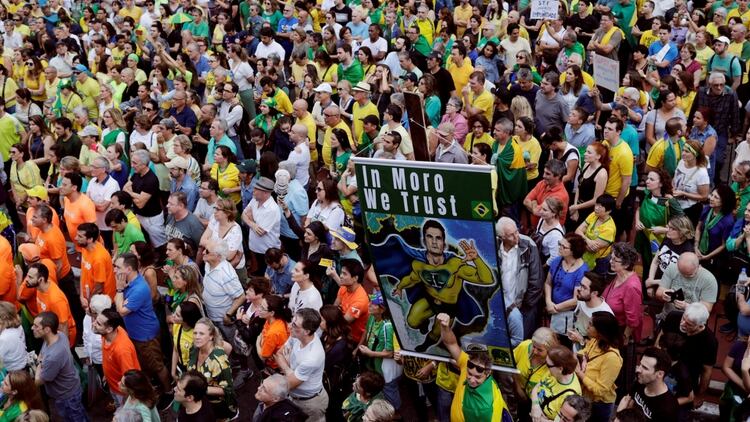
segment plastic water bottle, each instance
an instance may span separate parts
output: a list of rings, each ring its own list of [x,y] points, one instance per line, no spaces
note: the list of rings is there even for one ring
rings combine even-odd
[[[743,289],[745,285],[748,280],[748,278],[745,267],[743,268],[740,273],[737,280],[737,290],[739,291],[743,290]]]

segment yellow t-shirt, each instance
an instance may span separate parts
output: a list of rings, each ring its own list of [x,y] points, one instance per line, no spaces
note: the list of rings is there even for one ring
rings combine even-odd
[[[484,90],[476,97],[473,91],[469,93],[469,102],[471,106],[482,110],[484,115],[488,121],[492,122],[492,116],[494,105],[494,97],[488,90]]]
[[[667,147],[667,142],[671,141],[664,139],[660,139],[652,146],[647,157],[646,164],[651,167],[656,168],[661,167],[664,162],[664,154]],[[678,143],[673,143],[674,148],[675,150],[676,160],[679,161],[681,157],[681,151]]]
[[[750,9],[749,9],[743,13],[740,12],[738,7],[737,9],[730,10],[727,15],[727,20],[728,20],[733,17],[739,17],[744,25],[748,28],[750,28]]]
[[[489,133],[485,133],[478,138],[474,139],[474,135],[473,131],[470,131],[465,138],[463,147],[466,152],[471,153],[473,146],[483,143],[488,145],[492,147],[495,141],[493,137]]]
[[[293,111],[293,107],[291,102],[287,94],[281,89],[277,89],[273,97],[277,104],[276,109],[287,115],[291,115]]]
[[[572,378],[570,382],[566,384],[561,383],[551,374],[539,383],[540,387],[538,391],[537,399],[538,399],[545,417],[551,420],[555,420],[567,396],[574,394],[582,394],[580,383],[576,375],[572,373]],[[556,396],[557,396],[553,401],[545,401],[545,400]],[[573,390],[567,392],[564,390]]]
[[[588,73],[584,71],[582,71],[583,82],[589,89],[593,89],[595,86],[595,82],[592,76]],[[559,81],[560,85],[564,84],[566,80],[567,76],[567,72],[562,72],[559,77]]]
[[[622,176],[632,176],[634,163],[633,155],[632,151],[625,141],[620,139],[618,144],[610,149],[609,153],[610,157],[609,176],[605,191],[609,195],[616,199],[618,197],[622,183]],[[627,196],[628,191],[624,192]]]
[[[359,144],[363,131],[363,126],[364,124],[361,119],[369,115],[379,116],[379,112],[375,104],[368,100],[367,104],[360,106],[358,102],[354,102],[352,114],[354,140],[352,142],[353,145],[357,145],[357,149],[359,149]]]
[[[654,34],[652,29],[648,29],[650,30],[643,31],[639,44],[648,47],[650,47],[651,44],[659,39],[658,34]]]
[[[210,178],[217,180],[219,186],[219,190],[221,191],[226,188],[235,188],[240,186],[239,170],[234,163],[229,163],[229,164],[224,171],[220,171],[217,163],[214,163],[211,168],[210,173]],[[240,192],[234,192],[228,195],[236,204],[241,200]]]
[[[528,162],[535,163],[538,165],[541,156],[542,150],[539,142],[536,138],[532,136],[528,141],[523,141],[517,136],[512,137],[519,145],[524,153],[524,157],[528,151],[529,158]],[[526,170],[527,174],[527,180],[533,180],[539,176],[539,168],[538,167],[532,170]]]
[[[649,98],[647,93],[642,90],[639,89],[640,98],[638,103],[641,108],[645,109],[648,104]],[[624,95],[624,91],[626,87],[619,87],[617,93],[615,94],[619,97],[622,97]]]
[[[351,131],[346,123],[342,120],[333,128],[327,127],[325,131],[321,153],[323,154],[323,158],[324,164],[329,168],[332,162],[331,158],[331,149],[332,151],[331,142],[332,130],[335,128],[339,128],[344,130],[349,137],[351,143],[352,141],[352,135]]]
[[[100,87],[98,82],[93,77],[89,77],[82,83],[78,81],[75,84],[76,90],[82,98],[83,105],[88,108],[89,120],[95,121],[98,117],[98,111],[97,102],[100,95]]]
[[[593,268],[596,259],[603,258],[609,256],[611,251],[611,246],[614,242],[616,233],[616,226],[613,219],[610,217],[603,223],[597,226],[596,223],[598,217],[593,211],[585,220],[587,227],[585,234],[588,239],[593,240],[603,240],[608,242],[608,246],[599,250],[595,253],[585,252],[584,257],[584,261],[588,264],[590,268]]]
[[[715,54],[711,47],[707,46],[700,50],[696,49],[696,56],[695,60],[699,62],[701,65],[702,70],[702,74],[701,78],[702,80],[706,78],[707,64],[711,57]]]
[[[521,342],[513,351],[516,364],[516,368],[519,372],[520,383],[523,387],[526,394],[530,396],[533,389],[536,385],[544,379],[550,376],[549,369],[545,364],[537,367],[532,367],[531,361],[532,347],[532,340],[528,339]]]
[[[454,22],[459,20],[468,22],[473,13],[472,10],[473,10],[471,5],[467,3],[465,7],[462,5],[457,5],[454,9],[453,16]],[[466,29],[466,27],[457,27],[457,34],[459,37],[462,36]]]
[[[455,87],[456,92],[460,93],[463,89],[469,82],[469,78],[474,69],[469,58],[465,57],[463,62],[461,66],[457,66],[452,59],[449,59],[446,67],[453,79]]]
[[[295,123],[302,124],[307,127],[308,133],[308,140],[310,148],[311,162],[316,162],[318,158],[318,155],[316,147],[317,143],[317,127],[314,119],[309,112],[305,117],[301,119],[297,118]]]
[[[14,79],[7,76],[4,84],[0,84],[3,88],[2,94],[4,99],[15,95],[18,86]],[[6,109],[12,107],[16,105],[16,99],[11,100],[7,100],[5,105]]]

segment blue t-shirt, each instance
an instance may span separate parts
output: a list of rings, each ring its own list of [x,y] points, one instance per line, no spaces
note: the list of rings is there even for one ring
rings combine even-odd
[[[301,217],[308,216],[309,208],[308,196],[303,186],[296,179],[289,182],[287,194],[284,199],[294,217],[299,222]],[[298,239],[298,237],[290,228],[286,218],[282,218],[280,226],[280,235],[293,239]]]
[[[566,301],[573,298],[574,291],[575,287],[579,285],[585,273],[589,270],[588,266],[585,262],[577,269],[572,272],[566,272],[562,266],[563,257],[559,256],[551,260],[549,272],[552,285],[552,301],[556,304]]]
[[[296,264],[295,261],[287,256],[288,261],[286,266],[279,272],[268,266],[264,275],[270,280],[274,294],[282,295],[290,293],[293,283],[291,276],[293,269]]]
[[[632,152],[634,157],[638,157],[640,153],[639,141],[638,134],[636,129],[633,125],[629,124],[625,124],[623,130],[621,134],[621,138],[627,143],[630,148]],[[637,171],[633,171],[631,181],[631,187],[638,186],[638,180]]]
[[[142,342],[148,341],[158,337],[160,330],[160,326],[154,311],[151,296],[151,290],[142,275],[138,275],[124,290],[124,298],[127,302],[126,308],[130,311],[123,319],[125,323],[125,327],[131,340]]]
[[[658,68],[658,72],[660,76],[664,76],[669,74],[671,72],[672,66],[679,55],[679,52],[675,44],[669,41],[669,49],[667,53],[663,58],[670,63],[669,66],[662,68]],[[661,49],[665,46],[659,39],[649,46],[649,56],[657,55]]]

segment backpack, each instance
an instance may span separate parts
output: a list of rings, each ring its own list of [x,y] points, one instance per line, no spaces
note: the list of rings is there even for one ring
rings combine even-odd
[[[230,107],[229,111],[230,115],[237,107],[242,107],[242,116],[239,122],[235,124],[234,128],[236,132],[240,142],[240,146],[243,147],[247,144],[245,143],[250,141],[250,130],[249,123],[253,120],[250,116],[247,110],[241,102]]]
[[[727,78],[728,85],[732,85],[731,84],[730,80],[734,80],[735,76],[732,76],[732,66],[735,60],[739,62],[740,68],[740,74],[735,77],[742,79],[744,71],[745,71],[746,63],[738,57],[733,55],[729,65],[728,74],[724,74]],[[712,64],[717,54],[712,55],[707,64],[707,70],[710,74]]]

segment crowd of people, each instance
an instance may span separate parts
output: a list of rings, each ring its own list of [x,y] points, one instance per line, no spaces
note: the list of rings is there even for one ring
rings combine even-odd
[[[718,339],[706,324],[718,301],[726,322],[719,330],[735,339],[721,367],[728,380],[720,401],[722,421],[750,416],[750,129],[750,8],[748,0],[561,0],[555,19],[537,19],[536,1],[455,0],[231,0],[3,0],[0,4],[0,162],[0,380],[0,421],[89,421],[93,410],[117,421],[392,421],[411,415],[442,421],[682,421],[703,404],[718,357]],[[457,339],[448,314],[436,314],[431,334],[452,360],[403,353],[366,244],[354,157],[491,166],[498,255],[496,281],[502,293],[516,373],[498,370],[486,346]],[[601,87],[595,55],[619,62],[619,89]]]

